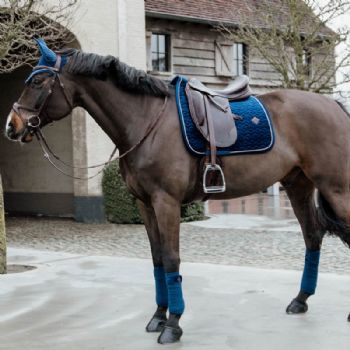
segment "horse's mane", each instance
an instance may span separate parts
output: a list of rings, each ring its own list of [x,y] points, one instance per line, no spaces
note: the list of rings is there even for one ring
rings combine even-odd
[[[68,49],[58,53],[68,56],[68,61],[64,68],[69,73],[95,77],[95,78],[103,80],[108,78],[112,79],[117,86],[129,92],[139,94],[143,94],[161,97],[169,94],[167,84],[163,81],[144,72],[128,65],[122,62],[117,58],[111,55],[103,56],[91,53],[86,53],[73,49]]]

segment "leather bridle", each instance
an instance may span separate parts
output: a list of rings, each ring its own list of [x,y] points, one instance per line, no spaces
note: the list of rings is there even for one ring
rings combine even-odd
[[[21,119],[27,129],[22,137],[22,139],[29,133],[36,136],[41,147],[45,158],[60,172],[65,175],[72,178],[82,180],[89,180],[101,174],[105,166],[118,159],[122,159],[143,143],[148,136],[155,128],[162,116],[167,106],[168,96],[165,96],[164,101],[156,117],[147,128],[142,138],[130,148],[122,154],[114,158],[118,146],[116,146],[107,161],[96,165],[85,167],[78,167],[67,163],[63,161],[51,150],[41,129],[42,121],[41,117],[43,110],[52,94],[54,86],[57,80],[62,93],[71,111],[74,107],[66,92],[65,87],[60,78],[61,55],[57,55],[57,60],[54,67],[44,66],[36,66],[26,82],[30,82],[31,78],[40,72],[49,72],[52,76],[45,94],[38,108],[32,108],[15,102],[12,108]],[[102,169],[92,176],[84,177],[74,176],[69,174],[60,168],[51,158],[51,156],[61,163],[61,165],[74,169],[91,169],[103,167]],[[21,113],[21,109],[33,113],[29,118],[24,118]],[[45,121],[49,123],[55,121],[46,115]]]
[[[37,66],[33,69],[33,73],[29,79],[31,79],[35,74],[39,74],[39,72],[49,72],[52,76],[49,82],[45,88],[45,91],[40,95],[39,100],[42,100],[40,104],[37,108],[32,108],[19,103],[15,102],[12,107],[13,111],[17,114],[22,121],[25,126],[27,132],[33,135],[40,131],[40,127],[43,120],[42,115],[44,107],[46,106],[53,91],[54,86],[57,81],[68,106],[72,111],[73,105],[66,92],[65,87],[61,80],[59,72],[59,68],[61,60],[61,58],[58,54],[57,61],[55,67],[43,66]],[[32,113],[27,119],[22,116],[21,110],[27,111]],[[47,123],[54,122],[47,114],[44,119]]]

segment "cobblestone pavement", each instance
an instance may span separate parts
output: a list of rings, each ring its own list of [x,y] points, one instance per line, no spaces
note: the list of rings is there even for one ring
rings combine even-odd
[[[187,223],[181,225],[181,260],[188,262],[202,262],[242,266],[251,266],[263,268],[286,269],[300,270],[303,266],[304,254],[304,245],[301,233],[296,231],[283,231],[263,229],[222,229],[205,228]],[[7,218],[7,235],[8,245],[12,247],[75,253],[76,254],[150,258],[150,250],[146,232],[143,225],[87,224],[78,223],[69,219],[23,218]],[[350,273],[350,250],[343,245],[339,239],[331,237],[326,237],[323,244],[320,271],[325,272]]]

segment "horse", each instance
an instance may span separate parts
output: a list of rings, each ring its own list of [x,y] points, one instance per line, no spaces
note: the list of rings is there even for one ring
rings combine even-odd
[[[46,125],[68,116],[76,106],[84,108],[113,141],[121,154],[120,169],[129,190],[136,197],[149,239],[154,269],[156,310],[146,327],[146,332],[159,332],[158,343],[164,344],[178,342],[184,332],[178,323],[185,308],[180,270],[179,237],[181,204],[209,199],[226,199],[249,195],[260,191],[279,181],[284,186],[302,230],[305,246],[305,262],[299,291],[286,308],[288,314],[305,313],[308,309],[307,299],[315,293],[322,240],[326,233],[338,236],[346,245],[350,246],[350,117],[341,105],[331,98],[315,93],[293,90],[279,90],[258,96],[270,114],[275,134],[275,144],[267,153],[221,157],[222,167],[226,181],[226,192],[207,195],[200,184],[203,170],[200,159],[188,153],[182,140],[174,88],[165,82],[142,71],[129,66],[112,56],[102,56],[73,49],[66,49],[56,53],[50,50],[42,40],[38,41],[42,57],[28,78],[23,93],[13,107],[7,119],[5,133],[10,140],[28,143]],[[318,190],[318,204],[314,198]]]

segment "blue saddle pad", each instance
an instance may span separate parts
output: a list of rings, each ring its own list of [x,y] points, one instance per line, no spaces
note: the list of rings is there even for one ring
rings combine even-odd
[[[226,148],[217,148],[217,155],[224,156],[240,154],[259,153],[266,152],[271,149],[274,143],[274,133],[273,128],[268,111],[265,108],[261,101],[254,96],[251,96],[243,100],[230,102],[230,106],[233,113],[244,119],[235,121],[237,132],[237,140],[234,145]],[[183,138],[188,149],[193,155],[200,156],[211,154],[207,147],[208,143],[197,129],[191,117],[187,97],[185,91],[185,87],[188,80],[184,77],[178,76],[173,79],[172,84],[175,85],[176,93],[176,100]]]

